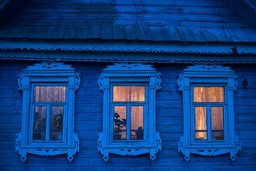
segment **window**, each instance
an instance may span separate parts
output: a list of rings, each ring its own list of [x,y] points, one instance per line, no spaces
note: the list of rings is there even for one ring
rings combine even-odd
[[[112,87],[113,91],[112,92],[113,96],[112,101],[112,108],[114,109],[113,114],[113,140],[127,140],[125,141],[134,140],[144,140],[144,111],[147,107],[147,105],[145,99],[145,86],[120,86],[116,85]]]
[[[46,142],[62,140],[65,133],[63,133],[63,115],[65,115],[64,109],[67,108],[66,97],[66,86],[58,86],[50,85],[44,84],[46,85],[32,85],[32,100],[31,102],[33,122],[30,126],[33,126],[32,140],[35,141],[40,140]]]
[[[79,74],[74,71],[69,65],[65,65],[61,63],[45,62],[40,64],[36,64],[25,69],[23,71],[19,78],[19,87],[23,92],[22,127],[22,131],[17,135],[16,144],[16,150],[21,156],[21,160],[24,161],[27,159],[27,153],[35,154],[43,156],[51,156],[63,154],[68,154],[67,160],[72,161],[74,156],[79,150],[79,140],[77,136],[74,132],[74,92],[78,89],[80,82]]]
[[[198,87],[196,86],[192,86],[193,90],[193,104],[192,104],[194,111],[194,115],[193,113],[194,119],[194,136],[193,136],[195,141],[200,140],[208,141],[217,140],[224,140],[224,122],[223,118],[224,108],[226,106],[224,102],[224,87],[208,87],[202,86]]]
[[[190,153],[206,156],[214,156],[222,154],[229,153],[232,160],[235,160],[236,155],[241,148],[241,145],[238,136],[235,135],[234,116],[234,105],[233,94],[236,90],[237,86],[237,78],[233,71],[226,67],[203,65],[197,65],[186,68],[180,76],[179,81],[178,79],[179,90],[183,91],[183,102],[184,124],[184,134],[180,139],[178,146],[178,150],[182,152],[185,156],[183,157],[188,161],[190,158]]]
[[[160,74],[155,71],[150,65],[132,64],[116,64],[103,70],[103,72],[99,79],[99,84],[100,88],[103,92],[103,132],[100,133],[98,137],[98,151],[102,154],[105,161],[109,160],[109,153],[121,155],[129,155],[134,156],[142,154],[150,153],[150,158],[154,160],[158,151],[161,150],[161,140],[159,134],[156,130],[155,119],[155,102],[156,90],[161,89],[161,81]]]

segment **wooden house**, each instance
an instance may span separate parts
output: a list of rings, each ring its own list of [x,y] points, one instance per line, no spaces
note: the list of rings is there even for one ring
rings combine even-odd
[[[255,0],[84,0],[0,0],[0,166],[1,170],[118,170],[126,171],[137,170],[230,170],[239,171],[256,170],[256,18],[256,5]]]

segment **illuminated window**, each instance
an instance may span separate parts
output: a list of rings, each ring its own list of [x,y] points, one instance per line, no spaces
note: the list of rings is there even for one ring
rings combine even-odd
[[[125,155],[134,156],[147,153],[150,153],[150,158],[154,160],[157,152],[161,149],[161,140],[158,132],[156,132],[155,117],[155,103],[156,90],[161,89],[161,79],[159,74],[149,65],[125,64],[116,64],[103,70],[103,72],[99,80],[99,84],[100,88],[103,92],[103,132],[100,133],[98,139],[98,150],[103,155],[103,159],[107,162],[110,153],[121,155]]]
[[[235,135],[234,116],[234,99],[233,95],[237,87],[237,78],[233,71],[226,67],[202,65],[196,65],[187,68],[180,76],[179,81],[178,79],[179,90],[183,91],[184,134],[180,139],[178,145],[178,149],[184,154],[184,158],[188,161],[191,153],[206,156],[214,156],[227,153],[230,153],[230,158],[234,160],[239,150],[241,150],[241,145],[238,136]]]
[[[80,78],[73,68],[68,65],[64,65],[61,63],[55,63],[43,62],[43,63],[30,66],[26,69],[24,69],[19,79],[19,86],[23,93],[22,125],[22,130],[18,135],[16,141],[16,150],[21,156],[21,160],[24,161],[27,159],[27,153],[29,153],[44,156],[51,156],[63,154],[68,154],[67,160],[72,161],[74,156],[79,150],[79,140],[77,136],[74,132],[74,93],[80,83]]]
[[[144,140],[144,111],[147,107],[147,104],[145,100],[146,93],[145,89],[147,88],[144,86],[113,86],[113,100],[112,105],[114,110],[113,111],[113,140]]]
[[[193,105],[192,105],[194,109],[194,127],[195,131],[194,132],[194,136],[195,140],[224,140],[224,116],[223,114],[226,107],[224,100],[224,87],[193,87]]]

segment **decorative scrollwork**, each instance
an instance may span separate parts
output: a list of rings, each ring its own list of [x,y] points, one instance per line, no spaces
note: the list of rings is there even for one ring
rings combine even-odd
[[[98,80],[99,89],[102,91],[103,91],[103,83],[104,79],[102,75],[101,75]]]
[[[162,87],[162,77],[161,73],[157,73],[156,76],[156,90],[160,90]]]
[[[18,84],[18,88],[23,91],[23,97],[22,120],[29,120],[21,124],[23,124],[21,133],[17,134],[15,149],[21,157],[21,160],[24,161],[27,159],[27,153],[34,154],[42,156],[53,156],[63,154],[68,154],[67,160],[71,162],[73,159],[76,152],[79,152],[79,140],[76,134],[75,134],[72,126],[67,126],[67,135],[60,144],[60,142],[56,143],[54,141],[50,141],[35,142],[28,138],[29,129],[31,129],[31,113],[31,107],[29,103],[30,99],[30,89],[32,84],[37,83],[52,83],[61,84],[65,83],[69,89],[69,92],[67,96],[70,107],[68,112],[66,112],[67,121],[63,122],[63,126],[68,124],[69,125],[73,125],[74,109],[72,106],[74,105],[74,96],[70,94],[74,94],[74,91],[78,89],[81,81],[80,78],[80,74],[75,72],[75,69],[68,65],[64,65],[63,63],[49,62],[43,62],[39,64],[34,64],[33,66],[29,66],[23,70],[23,73],[19,75]]]
[[[76,134],[74,134],[74,141],[75,147],[71,146],[59,147],[51,147],[47,148],[39,146],[37,147],[29,146],[25,146],[23,147],[20,145],[21,141],[21,133],[17,134],[17,135],[15,147],[15,151],[22,156],[20,157],[23,162],[25,162],[27,158],[27,153],[34,154],[42,156],[47,156],[45,157],[59,155],[63,154],[67,154],[68,155],[67,158],[70,163],[74,158],[74,156],[78,151],[79,153],[79,140]]]
[[[21,90],[23,89],[23,75],[21,74],[19,74],[18,83],[18,89]]]
[[[75,90],[79,89],[79,86],[81,82],[80,73],[76,73],[75,76]]]

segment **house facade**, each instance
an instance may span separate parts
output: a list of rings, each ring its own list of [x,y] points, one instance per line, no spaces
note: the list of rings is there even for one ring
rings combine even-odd
[[[191,2],[181,0],[177,1],[103,0],[48,1],[44,0],[2,0],[0,4],[0,78],[1,82],[0,89],[0,169],[7,170],[148,170],[256,170],[256,148],[256,28],[256,4],[251,0],[198,0]]]

